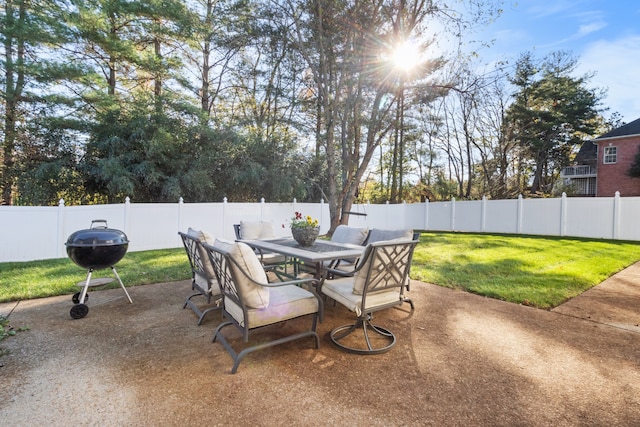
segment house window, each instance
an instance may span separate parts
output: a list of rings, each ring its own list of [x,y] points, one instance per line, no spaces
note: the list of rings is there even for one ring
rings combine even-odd
[[[609,146],[604,148],[603,164],[612,164],[616,163],[617,159],[617,147],[613,146]]]

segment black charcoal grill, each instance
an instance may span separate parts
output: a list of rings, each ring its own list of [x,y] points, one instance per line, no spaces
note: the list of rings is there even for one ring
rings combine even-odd
[[[72,300],[75,304],[70,311],[71,317],[75,319],[83,318],[88,314],[89,308],[85,303],[88,298],[87,294],[89,287],[103,285],[112,281],[111,279],[99,279],[91,280],[92,271],[110,267],[131,304],[132,300],[115,268],[116,264],[123,258],[127,251],[129,242],[125,233],[119,230],[108,228],[107,220],[93,220],[89,229],[79,230],[70,235],[65,244],[68,256],[76,265],[89,270],[81,292],[73,295]]]

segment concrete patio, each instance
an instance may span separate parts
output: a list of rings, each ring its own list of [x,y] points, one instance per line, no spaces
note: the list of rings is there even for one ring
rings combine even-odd
[[[13,327],[30,326],[30,330],[0,342],[10,354],[0,358],[0,425],[5,426],[61,425],[96,426],[250,425],[267,426],[367,425],[502,426],[627,426],[640,424],[640,265],[635,265],[553,311],[546,311],[412,281],[411,294],[417,308],[413,315],[393,308],[377,316],[377,323],[396,332],[399,344],[389,353],[375,356],[350,355],[332,346],[326,334],[334,327],[352,320],[350,313],[340,306],[326,305],[325,321],[318,326],[323,342],[317,351],[309,338],[249,355],[240,365],[237,375],[230,375],[232,360],[219,344],[210,341],[219,316],[211,313],[203,325],[197,327],[194,313],[181,307],[190,290],[189,282],[165,283],[128,288],[135,304],[129,304],[120,289],[90,293],[88,317],[78,320],[70,319],[71,297],[67,296],[0,304],[0,314],[9,315]],[[281,328],[295,328],[297,320]],[[279,334],[278,328],[267,333]]]

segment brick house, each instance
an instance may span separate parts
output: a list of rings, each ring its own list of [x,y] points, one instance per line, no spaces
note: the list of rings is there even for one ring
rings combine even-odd
[[[640,178],[629,177],[627,173],[634,161],[640,147],[640,119],[637,120],[615,129],[583,144],[575,160],[575,165],[564,168],[561,173],[561,177],[566,185],[572,185],[576,195],[586,196],[613,197],[618,190],[621,196],[640,196]]]

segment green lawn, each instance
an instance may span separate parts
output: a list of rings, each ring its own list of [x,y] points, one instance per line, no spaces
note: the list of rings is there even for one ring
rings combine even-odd
[[[0,263],[0,302],[19,300],[75,293],[82,289],[75,284],[86,280],[87,270],[76,265],[68,258],[51,260],[11,263]],[[128,252],[122,260],[117,264],[116,269],[126,287],[146,284],[182,280],[190,278],[190,269],[187,257],[183,248],[137,252]],[[109,277],[115,277],[109,268],[92,272],[92,278]],[[120,287],[117,281],[109,287]]]
[[[640,242],[587,239],[462,233],[447,233],[425,232],[415,252],[411,276],[415,279],[503,300],[544,308],[552,308],[588,289],[640,259]],[[66,259],[14,263],[0,263],[0,302],[74,293],[81,289],[75,284],[86,279],[86,271]],[[130,286],[186,279],[190,277],[188,261],[183,248],[140,252],[129,252],[116,266],[125,286]],[[94,272],[93,277],[113,277],[109,269]]]
[[[591,239],[461,233],[440,233],[424,232],[414,255],[411,276],[415,279],[507,301],[543,308],[552,308],[596,285],[612,275],[640,259],[640,242]]]

